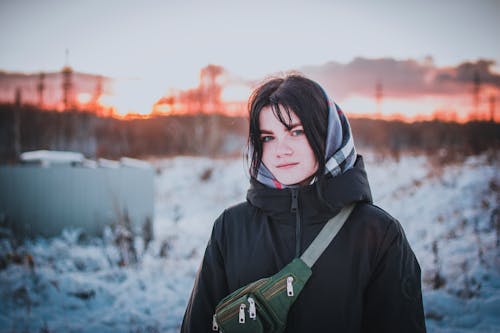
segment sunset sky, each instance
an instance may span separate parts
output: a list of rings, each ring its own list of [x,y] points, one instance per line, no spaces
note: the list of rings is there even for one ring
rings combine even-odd
[[[332,64],[345,68],[351,68],[357,58],[366,59],[368,65],[377,65],[376,59],[393,59],[396,65],[401,63],[405,66],[413,62],[417,67],[440,73],[450,68],[458,68],[463,62],[476,62],[480,59],[493,60],[486,68],[495,86],[500,72],[500,44],[495,37],[500,31],[500,1],[471,1],[464,0],[427,2],[419,1],[330,1],[323,0],[253,1],[215,1],[169,0],[165,1],[33,0],[1,0],[0,5],[0,70],[25,72],[58,71],[65,63],[65,50],[69,49],[69,64],[77,71],[103,75],[122,80],[122,94],[129,95],[129,107],[156,100],[171,88],[185,89],[197,86],[200,69],[209,64],[216,64],[225,68],[234,82],[241,80],[258,80],[272,73],[293,70],[299,70],[309,75],[312,70],[321,82],[321,67],[332,69]],[[383,72],[369,78],[371,88],[378,79],[384,84],[384,100],[385,110],[392,108],[401,112],[428,112],[440,107],[429,93],[411,97],[414,105],[404,104],[401,96],[397,96],[390,108],[391,90],[383,81],[387,78]],[[348,106],[360,112],[373,110],[373,92],[355,86],[348,86],[352,91],[346,94],[329,91]],[[244,98],[248,90],[233,88],[234,94],[228,98]],[[443,108],[451,107],[449,102],[442,100]],[[468,98],[454,102],[458,104],[468,102]],[[341,82],[333,86],[338,90]]]

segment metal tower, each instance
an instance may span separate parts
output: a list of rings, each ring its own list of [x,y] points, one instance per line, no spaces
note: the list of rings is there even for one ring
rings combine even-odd
[[[376,83],[375,89],[376,107],[376,117],[379,118],[381,117],[381,106],[383,95],[383,88],[382,84],[379,79]]]
[[[63,98],[62,103],[63,101],[64,110],[66,111],[70,109],[73,105],[73,86],[72,77],[73,71],[71,67],[70,67],[68,63],[69,52],[70,51],[66,50],[66,63],[62,70],[62,75],[63,83],[62,81]]]
[[[38,84],[37,83],[38,101],[38,106],[41,110],[43,107],[44,102],[43,98],[43,94],[45,89],[45,82],[44,84],[45,77],[45,73],[41,72],[39,75]]]
[[[473,88],[473,107],[472,116],[471,118],[475,120],[479,120],[480,118],[479,108],[480,100],[480,93],[481,85],[479,73],[476,71],[474,71]]]

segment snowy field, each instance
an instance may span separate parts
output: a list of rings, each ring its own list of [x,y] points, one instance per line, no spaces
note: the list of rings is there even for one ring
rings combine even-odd
[[[227,207],[245,199],[248,181],[242,159],[216,160],[204,158],[178,157],[152,161],[157,169],[154,230],[155,238],[145,250],[142,237],[134,239],[139,259],[136,264],[121,266],[119,249],[114,245],[112,232],[108,231],[103,238],[85,239],[76,231],[67,231],[55,239],[26,242],[15,249],[16,257],[0,270],[0,332],[177,332],[214,219]],[[379,159],[368,153],[365,160],[375,202],[400,220],[422,267],[425,310],[428,332],[500,332],[500,263],[499,226],[500,188],[499,163],[488,161],[486,156],[470,157],[462,164],[437,167],[424,156],[402,156],[399,161]],[[5,252],[11,245],[3,238],[0,249]]]

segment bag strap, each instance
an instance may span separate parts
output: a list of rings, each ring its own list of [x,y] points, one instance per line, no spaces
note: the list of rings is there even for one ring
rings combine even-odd
[[[356,204],[352,204],[345,207],[336,215],[329,220],[322,229],[310,245],[305,251],[300,258],[309,268],[311,268],[324,251],[333,240],[339,231],[342,227],[354,208]]]

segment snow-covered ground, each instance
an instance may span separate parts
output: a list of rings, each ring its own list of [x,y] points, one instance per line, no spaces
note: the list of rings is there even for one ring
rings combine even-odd
[[[177,332],[214,219],[227,207],[245,199],[248,181],[242,159],[216,160],[204,158],[178,157],[152,161],[160,171],[156,180],[156,216],[154,222],[155,238],[144,252],[143,240],[137,236],[135,243],[139,258],[138,263],[122,267],[118,264],[120,255],[109,231],[103,238],[85,239],[76,231],[66,231],[59,237],[48,240],[40,239],[28,242],[15,249],[15,257],[9,257],[9,264],[0,270],[0,332]],[[500,192],[499,163],[488,162],[486,156],[470,157],[463,164],[437,168],[424,156],[404,156],[398,161],[377,159],[375,154],[365,154],[365,162],[375,202],[400,220],[422,267],[425,310],[428,332],[500,332],[500,248],[497,244],[499,218],[492,213],[500,207]],[[3,256],[10,245],[4,238],[0,247]]]

